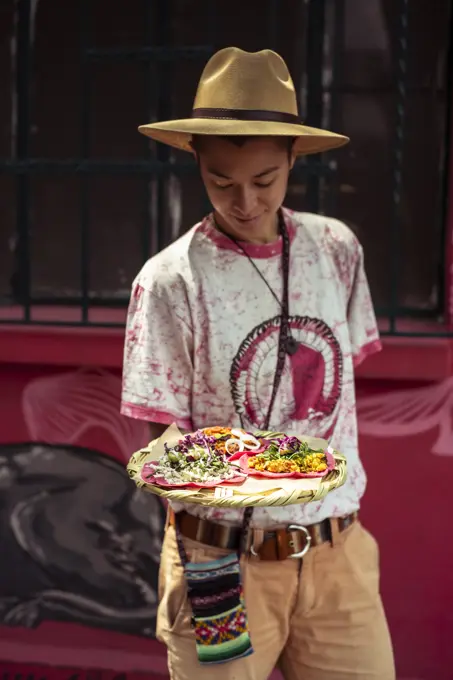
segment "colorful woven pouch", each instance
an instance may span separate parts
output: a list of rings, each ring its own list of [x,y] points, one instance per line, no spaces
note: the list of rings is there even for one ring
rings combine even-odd
[[[192,609],[192,623],[195,635],[196,649],[200,664],[219,664],[243,658],[253,653],[249,632],[240,567],[240,557],[244,549],[252,513],[252,509],[246,508],[244,512],[243,527],[243,536],[237,551],[209,562],[195,563],[189,561],[180,529],[178,512],[175,516],[175,527],[178,550],[184,570],[189,599]]]
[[[197,564],[189,562],[184,565],[185,574],[188,590],[188,597],[191,604],[198,659],[203,664],[215,664],[227,662],[247,656],[253,653],[248,627],[238,555],[233,553],[211,562]]]

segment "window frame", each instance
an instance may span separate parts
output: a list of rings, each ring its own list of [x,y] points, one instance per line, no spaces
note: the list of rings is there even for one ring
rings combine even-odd
[[[90,297],[89,274],[87,269],[90,230],[87,191],[88,177],[95,172],[116,173],[120,171],[143,174],[157,178],[157,204],[161,213],[165,208],[163,184],[167,175],[194,172],[196,168],[192,162],[169,164],[169,150],[160,146],[156,159],[149,158],[142,161],[104,161],[90,158],[88,126],[90,79],[90,66],[93,61],[123,59],[162,60],[208,56],[216,49],[211,45],[168,47],[162,46],[131,48],[102,48],[91,46],[89,38],[89,21],[81,22],[88,27],[82,36],[84,104],[82,114],[82,158],[64,160],[32,159],[29,154],[30,144],[32,61],[32,47],[29,38],[33,17],[31,0],[22,0],[18,3],[15,39],[17,52],[16,75],[17,107],[18,117],[15,159],[0,160],[0,168],[17,177],[16,209],[19,244],[17,249],[18,271],[15,281],[14,299],[9,307],[0,307],[0,327],[11,323],[43,326],[122,327],[126,300],[118,313],[116,301],[95,300]],[[50,306],[51,300],[32,300],[30,296],[30,263],[29,232],[30,180],[32,174],[47,171],[58,172],[78,172],[83,177],[80,206],[82,249],[80,271],[82,292],[80,302],[68,300],[58,308],[58,300]],[[449,173],[445,172],[445,266],[441,307],[436,313],[445,317],[445,322],[437,322],[431,318],[402,319],[398,317],[398,304],[394,304],[387,318],[380,320],[382,336],[421,338],[448,338],[453,335],[453,153],[450,131],[453,120],[452,92],[453,68],[449,70],[450,99],[448,139],[449,143],[444,162],[449,165]],[[308,71],[307,88],[307,121],[314,126],[322,120],[324,91],[322,84],[323,50],[325,35],[318,27],[325,26],[327,0],[310,3],[307,34],[307,51],[312,68]],[[395,189],[395,231],[401,193],[401,171],[406,92],[407,22],[408,0],[398,0],[400,10],[397,43],[398,119],[394,159],[397,182]],[[308,157],[297,164],[296,173],[305,178],[310,209],[315,211],[319,206],[320,188],[322,181],[332,175],[334,163],[322,157]],[[168,31],[169,11],[168,0],[158,0],[162,34]],[[168,235],[157,231],[156,242],[158,250],[167,244]],[[165,118],[167,98],[165,89],[158,98],[162,104],[158,114]],[[392,263],[391,274],[394,279],[393,289],[397,290],[397,260]],[[89,0],[79,3],[87,18],[89,14]],[[341,9],[342,3],[338,1],[338,23],[342,21]],[[149,241],[144,236],[143,251],[149,251]],[[334,46],[338,56],[341,46],[339,41]],[[19,310],[23,310],[23,319],[19,318]],[[277,4],[270,2],[275,12]],[[80,309],[80,321],[75,312]],[[270,21],[271,32],[275,23]],[[336,105],[333,97],[332,108]]]

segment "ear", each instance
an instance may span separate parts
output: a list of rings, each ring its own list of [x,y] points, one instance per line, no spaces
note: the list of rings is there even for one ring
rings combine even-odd
[[[197,150],[196,146],[193,141],[190,141],[189,143],[192,150],[191,152],[195,159],[198,166],[200,166],[200,162],[198,150]]]
[[[297,155],[295,151],[294,152],[294,148],[296,145],[296,141],[294,138],[291,146],[288,150],[289,154],[289,167],[290,171],[292,170],[296,161]]]

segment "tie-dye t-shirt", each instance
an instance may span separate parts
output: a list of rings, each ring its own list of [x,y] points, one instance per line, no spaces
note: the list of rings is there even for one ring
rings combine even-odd
[[[146,263],[134,281],[128,315],[124,358],[122,414],[167,425],[174,422],[188,431],[211,425],[239,426],[242,421],[246,429],[262,428],[267,413],[276,365],[282,293],[281,240],[266,245],[242,244],[277,297],[276,299],[238,245],[217,231],[210,216]],[[366,477],[359,458],[354,377],[354,366],[381,347],[363,261],[363,250],[353,233],[341,221],[317,215],[283,210],[290,239],[289,307],[291,335],[300,343],[296,353],[288,356],[269,427],[285,432],[325,437],[348,458],[348,481],[320,502],[276,508],[261,508],[254,511],[253,526],[266,528],[294,523],[307,524],[356,511],[366,486]],[[186,509],[193,514],[227,524],[241,522],[242,510],[206,508],[190,504]]]

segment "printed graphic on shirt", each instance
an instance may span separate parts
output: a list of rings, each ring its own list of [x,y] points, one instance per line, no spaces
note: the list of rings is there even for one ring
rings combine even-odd
[[[324,321],[308,317],[290,316],[289,321],[290,334],[300,344],[294,355],[288,355],[277,399],[280,423],[298,421],[300,430],[309,433],[315,425],[316,435],[329,439],[334,429],[337,419],[343,379],[343,358],[340,346],[332,331]],[[276,316],[254,328],[242,343],[232,363],[230,374],[230,387],[236,411],[244,423],[259,428],[264,427],[274,379],[280,328],[280,316]]]

